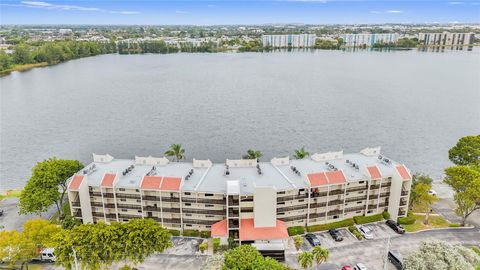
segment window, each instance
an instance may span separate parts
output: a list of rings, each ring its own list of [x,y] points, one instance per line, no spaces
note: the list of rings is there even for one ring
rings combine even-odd
[[[134,190],[137,192],[139,192],[139,189]]]
[[[304,199],[300,199],[302,200],[299,200],[299,202],[304,202]]]
[[[281,205],[285,205],[285,202],[279,202],[276,204]]]
[[[125,191],[125,189],[123,188],[119,188],[119,191]]]
[[[214,194],[208,193],[207,194],[206,192],[205,197],[210,197],[214,196]]]
[[[332,219],[338,219],[338,216],[336,215],[332,217],[334,218]]]
[[[185,203],[185,206],[191,206],[191,203]]]
[[[363,202],[361,201],[357,201],[357,204],[361,204]]]
[[[128,222],[130,220],[126,219],[123,219],[124,222]]]
[[[206,215],[206,218],[213,218],[215,216],[211,215]]]
[[[188,213],[184,215],[191,217],[193,215]]]
[[[211,228],[211,225],[207,225],[206,228]]]
[[[187,224],[184,226],[188,227],[192,227],[192,225],[191,224]]]
[[[365,192],[363,191],[359,191],[358,194],[363,194]]]
[[[214,207],[214,205],[210,204],[206,204],[205,207]]]
[[[189,192],[185,192],[184,195],[191,195],[191,193]]]
[[[121,209],[122,212],[127,212],[127,209]]]
[[[367,211],[367,213],[372,213],[372,210],[368,210],[370,211]]]
[[[362,184],[366,181],[360,181],[359,184]]]
[[[141,201],[142,200],[138,200],[137,198],[136,202],[140,203]]]
[[[120,201],[125,202],[126,202],[126,199],[120,199]]]
[[[277,214],[279,215],[284,215],[286,213],[282,212],[280,213]]]
[[[285,191],[280,191],[282,192],[278,192],[278,194],[285,194]]]
[[[136,211],[139,213],[142,213],[142,211],[140,210]]]

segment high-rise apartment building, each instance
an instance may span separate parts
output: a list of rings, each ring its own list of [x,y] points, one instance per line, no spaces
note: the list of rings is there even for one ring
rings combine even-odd
[[[286,48],[291,47],[295,48],[312,47],[315,45],[316,35],[314,34],[286,34],[284,35],[262,35],[262,40],[263,46],[267,47],[280,48]]]
[[[380,34],[370,33],[364,33],[360,34],[345,34],[341,36],[343,40],[345,46],[350,47],[356,47],[360,46],[373,47],[377,43],[382,43],[386,44],[390,43],[394,43],[399,39],[399,34],[395,33],[384,33]]]
[[[445,32],[441,33],[419,33],[418,36],[419,43],[423,45],[452,46],[460,46],[471,45],[474,43],[475,35],[474,33],[456,33]]]

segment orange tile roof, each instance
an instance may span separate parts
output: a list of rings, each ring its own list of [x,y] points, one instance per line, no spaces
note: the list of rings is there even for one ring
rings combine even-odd
[[[409,173],[404,165],[397,165],[396,168],[398,172],[404,181],[405,180],[411,180],[411,177]]]
[[[325,172],[325,174],[327,177],[329,184],[336,184],[345,183],[346,181],[345,177],[341,169],[338,171],[333,171]]]
[[[240,219],[240,229],[239,234],[241,242],[242,241],[264,240],[281,239],[288,238],[289,236],[284,222],[276,219],[276,227],[268,227],[254,228],[254,219]]]
[[[224,237],[228,236],[227,225],[227,221],[225,218],[224,220],[217,222],[211,225],[211,236],[214,237]]]
[[[373,166],[371,166],[367,167],[369,173],[371,177],[371,179],[377,179],[381,178],[381,174],[377,166],[375,165]]]
[[[112,173],[106,173],[104,176],[102,181],[101,184],[102,187],[112,187],[113,185],[114,179],[115,181],[116,174]]]
[[[73,189],[78,190],[81,183],[82,183],[84,176],[82,175],[75,175],[70,183],[69,188],[69,189]]]
[[[178,190],[180,189],[181,179],[182,178],[176,177],[164,177],[160,188],[162,190],[169,190],[173,191]]]
[[[160,189],[160,188],[162,181],[162,177],[160,176],[144,176],[144,177],[141,183],[141,188],[144,189]]]
[[[316,173],[308,174],[307,176],[311,186],[314,187],[315,187],[328,184],[328,180],[324,172],[319,172],[321,173]]]

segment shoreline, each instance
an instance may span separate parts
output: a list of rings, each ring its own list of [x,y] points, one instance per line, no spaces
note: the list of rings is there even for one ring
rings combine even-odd
[[[50,64],[46,62],[42,62],[38,63],[26,64],[21,65],[17,65],[9,69],[2,71],[0,71],[0,77],[8,76],[9,75],[13,72],[17,71],[18,72],[23,72],[36,68],[40,67],[44,67],[58,64],[59,63],[54,63]]]

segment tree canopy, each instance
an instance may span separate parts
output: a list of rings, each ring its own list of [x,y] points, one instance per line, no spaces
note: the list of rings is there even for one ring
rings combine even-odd
[[[431,189],[431,185],[433,181],[429,176],[417,173],[415,173],[412,178],[412,185],[411,189],[409,207],[412,208],[417,205],[422,205],[424,199],[431,199],[433,198],[427,196],[430,189]]]
[[[302,148],[294,150],[295,154],[294,152],[294,158],[297,159],[302,159],[306,157],[310,156],[310,153],[306,151],[305,152],[305,147],[302,147]]]
[[[247,154],[242,157],[245,159],[258,159],[263,156],[263,154],[262,152],[257,150],[249,149],[248,151],[247,149]]]
[[[82,168],[83,168],[83,164],[76,160],[69,160],[57,159],[54,157],[38,163],[32,168],[32,176],[28,181],[20,196],[19,207],[21,215],[22,214],[34,213],[39,214],[48,210],[51,205],[55,204],[59,212],[63,215],[62,205],[67,187],[67,179]]]
[[[449,158],[454,164],[459,165],[473,165],[480,166],[480,134],[475,136],[469,136],[463,137],[458,141],[456,145],[449,150]]]
[[[162,252],[166,249],[172,246],[171,237],[170,232],[152,219],[132,219],[124,223],[113,222],[109,225],[101,222],[96,224],[84,224],[78,225],[69,230],[63,230],[53,238],[57,264],[68,269],[72,268],[74,263],[72,246],[83,269],[99,269],[103,267],[110,266],[113,262],[129,261],[135,264],[144,262],[145,258],[151,255],[155,252]]]
[[[240,246],[228,251],[224,255],[224,264],[222,269],[226,270],[230,269],[245,270],[285,270],[289,268],[284,265],[269,257],[263,257],[260,253],[255,247],[248,245],[242,245]]]
[[[183,149],[181,148],[181,144],[172,144],[169,149],[164,153],[166,156],[173,157],[173,160],[179,161],[183,159],[184,159],[185,149]]]
[[[297,259],[300,266],[305,269],[312,267],[313,263],[313,255],[312,253],[307,251],[304,251],[299,254]]]
[[[446,242],[423,242],[421,245],[419,250],[406,257],[404,260],[404,270],[436,270],[441,269],[458,270],[473,269],[480,261],[480,256],[476,254],[473,250],[459,245],[453,245]]]

